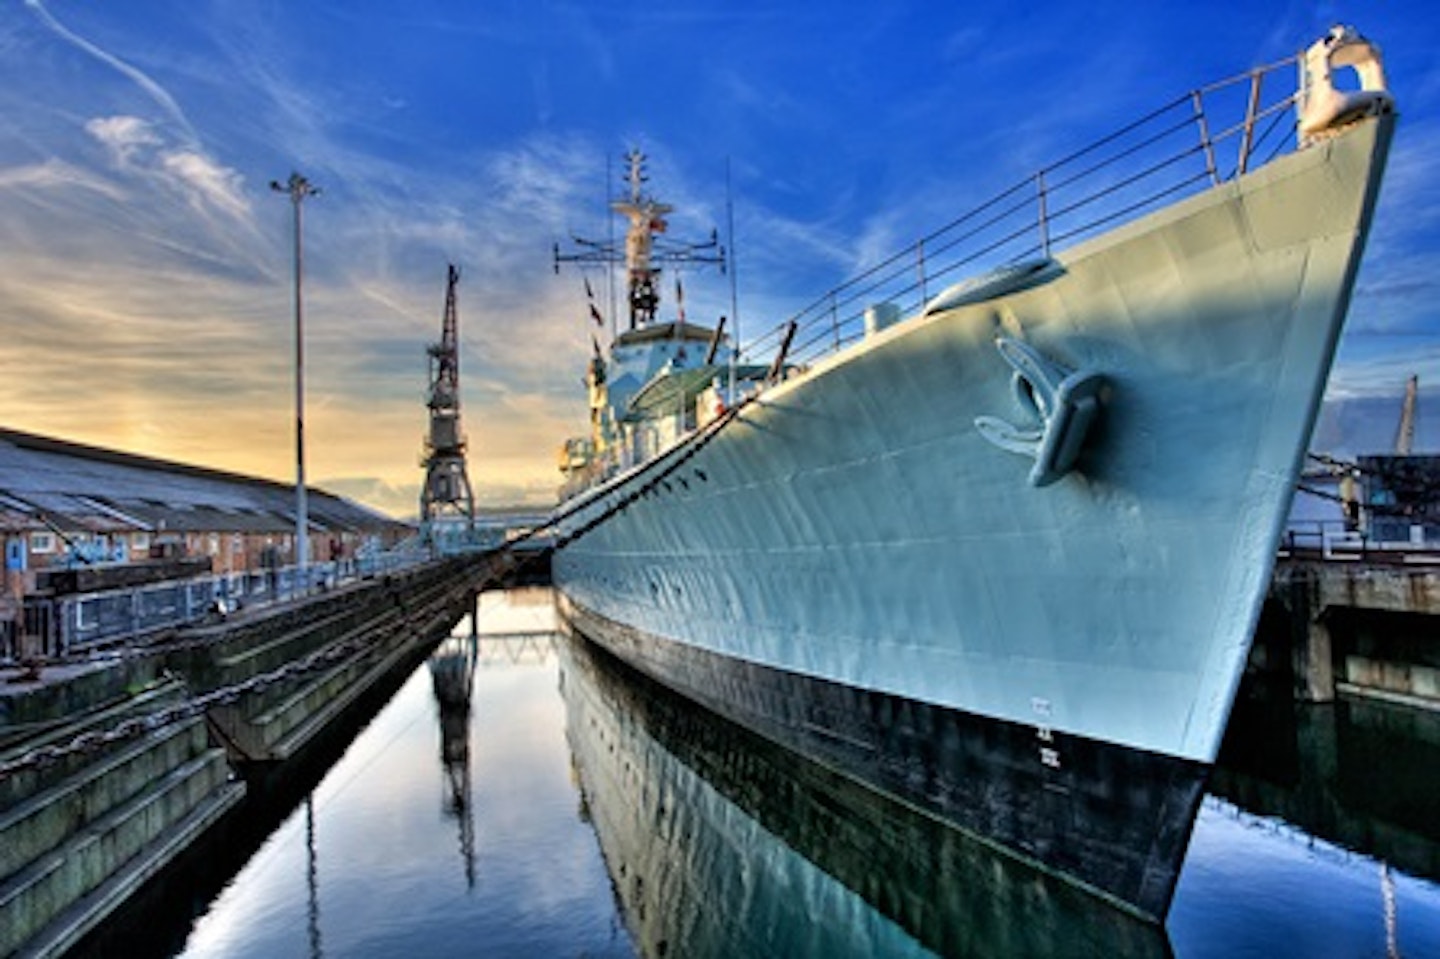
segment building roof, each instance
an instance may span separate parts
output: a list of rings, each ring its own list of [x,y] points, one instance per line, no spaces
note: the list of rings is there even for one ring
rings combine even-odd
[[[122,531],[231,532],[281,533],[294,530],[294,487],[266,479],[143,456],[0,428],[0,530],[35,529],[38,525],[68,531],[101,533]],[[307,493],[307,515],[312,532],[378,533],[405,525],[351,500],[309,486]]]

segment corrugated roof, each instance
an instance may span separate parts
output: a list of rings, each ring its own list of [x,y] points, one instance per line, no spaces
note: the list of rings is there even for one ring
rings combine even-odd
[[[269,480],[147,457],[0,428],[0,523],[15,528],[34,528],[41,513],[45,523],[61,528],[99,532],[127,529],[189,531],[285,532],[294,528],[294,487]],[[307,516],[314,532],[373,532],[404,525],[365,506],[312,487],[307,498]]]

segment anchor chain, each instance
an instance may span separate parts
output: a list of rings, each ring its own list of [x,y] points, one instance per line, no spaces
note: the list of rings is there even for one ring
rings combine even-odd
[[[45,768],[70,756],[95,752],[109,745],[137,738],[143,735],[199,716],[212,706],[225,706],[301,675],[320,670],[369,648],[372,652],[379,647],[370,640],[370,633],[366,632],[319,649],[299,659],[242,681],[195,696],[182,703],[122,721],[109,729],[87,731],[62,744],[48,744],[34,748],[11,760],[0,761],[0,781],[25,770]],[[402,632],[415,626],[428,617],[427,609],[420,609],[402,618],[395,632]],[[162,676],[178,679],[167,671]]]
[[[679,447],[643,466],[638,476],[653,470],[652,476],[568,534],[556,539],[554,550],[563,549],[615,515],[650,493],[664,480],[692,458],[729,424],[735,421],[746,406],[758,399],[758,395],[751,395],[728,409],[703,429],[691,434],[683,448]],[[587,507],[601,497],[593,497],[551,517],[546,526],[552,526]]]

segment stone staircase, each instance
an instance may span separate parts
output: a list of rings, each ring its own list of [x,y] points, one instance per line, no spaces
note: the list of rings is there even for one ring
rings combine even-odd
[[[367,603],[293,630],[283,630],[261,642],[220,648],[209,670],[230,685],[284,662],[326,647],[341,647],[351,651],[319,668],[248,695],[233,705],[211,707],[208,715],[236,761],[285,761],[300,751],[318,733],[388,675],[407,672],[400,664],[423,655],[470,606],[468,587],[457,588],[455,577],[433,573],[416,575],[393,589],[374,594]]]
[[[0,955],[49,956],[64,952],[244,796],[244,785],[233,778],[223,750],[212,745],[203,719],[195,716],[112,744],[98,742],[82,751],[68,754],[45,766],[27,768],[0,778]],[[11,739],[0,752],[1,763],[48,745],[63,747],[82,736],[112,730],[123,722],[179,703],[185,691],[177,681],[161,681],[135,693],[72,713],[31,736]]]

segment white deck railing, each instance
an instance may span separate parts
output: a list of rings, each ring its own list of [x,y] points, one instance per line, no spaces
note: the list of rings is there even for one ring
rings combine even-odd
[[[893,304],[902,316],[915,315],[942,287],[1001,266],[1050,256],[1052,252],[1258,167],[1296,146],[1294,69],[1298,55],[1187,93],[1132,123],[1038,171],[827,292],[772,329],[742,347],[745,362],[769,365],[779,354],[786,365],[805,366],[862,338],[866,308],[879,303]],[[1266,83],[1266,79],[1286,67],[1291,76]]]

